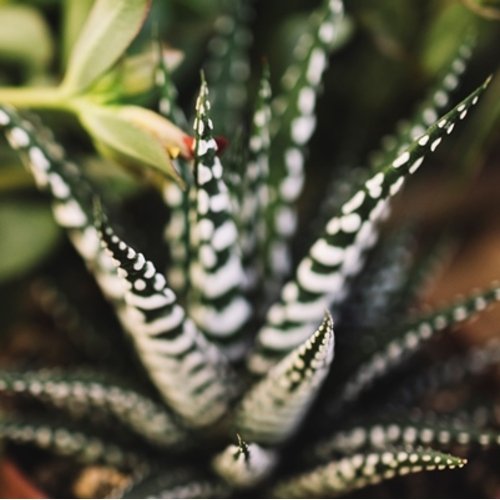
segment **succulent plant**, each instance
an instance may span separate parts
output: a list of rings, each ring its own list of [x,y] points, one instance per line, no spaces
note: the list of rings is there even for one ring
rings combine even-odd
[[[163,57],[155,58],[158,112],[73,98],[68,101],[102,150],[111,148],[150,166],[159,156],[151,145],[150,156],[127,149],[126,142],[136,129],[168,138],[159,170],[149,178],[160,186],[169,217],[164,233],[170,261],[165,273],[147,257],[148,244],[119,221],[118,209],[62,150],[39,120],[15,109],[7,102],[0,106],[0,127],[12,148],[19,152],[41,190],[50,194],[55,221],[62,226],[120,322],[126,343],[91,326],[50,284],[38,284],[37,296],[54,318],[79,343],[88,362],[84,369],[0,369],[0,394],[13,396],[20,403],[4,407],[0,420],[0,436],[5,442],[28,443],[89,464],[104,463],[125,471],[130,479],[128,487],[112,495],[126,497],[202,498],[247,495],[281,497],[338,496],[409,473],[464,467],[466,449],[500,444],[491,409],[475,406],[459,416],[416,411],[421,396],[460,382],[498,361],[500,349],[495,343],[444,362],[417,364],[417,356],[439,333],[465,321],[500,298],[498,283],[430,313],[414,314],[410,310],[438,252],[437,245],[423,256],[412,256],[412,228],[404,227],[381,239],[381,227],[405,182],[466,116],[488,86],[490,78],[452,108],[449,104],[472,51],[473,39],[467,39],[407,125],[386,142],[368,169],[344,179],[344,189],[330,191],[323,225],[292,273],[291,242],[295,234],[309,232],[297,227],[296,205],[304,184],[307,144],[315,128],[315,103],[331,51],[339,45],[344,26],[342,0],[325,0],[313,13],[295,49],[293,65],[284,73],[281,92],[272,97],[269,67],[264,64],[254,104],[247,99],[248,4],[236,1],[218,21],[210,59],[196,101],[192,134]],[[129,42],[138,20],[110,58],[89,64],[82,43],[76,46],[82,59],[71,67],[61,88],[83,91],[114,64]],[[214,132],[230,138],[229,150],[222,154],[223,142]],[[95,19],[106,2],[98,1],[90,19]],[[236,131],[249,115],[248,131]],[[398,385],[406,366],[414,370]],[[87,27],[82,37],[98,36]],[[119,146],[114,140],[119,130],[123,131]],[[450,454],[458,444],[463,455]],[[134,126],[114,127],[121,120]]]

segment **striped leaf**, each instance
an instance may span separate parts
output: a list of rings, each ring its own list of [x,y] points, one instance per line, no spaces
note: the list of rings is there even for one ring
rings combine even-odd
[[[0,394],[10,394],[32,398],[81,417],[92,418],[96,411],[105,416],[113,416],[130,430],[155,446],[171,448],[182,446],[188,439],[186,432],[177,424],[170,413],[160,404],[137,391],[122,384],[117,384],[100,375],[88,371],[77,373],[44,370],[24,372],[0,370]]]
[[[400,476],[425,471],[452,469],[463,467],[468,461],[448,454],[432,450],[403,450],[376,451],[351,455],[328,463],[313,470],[291,478],[275,487],[271,492],[272,497],[279,498],[335,497]]]
[[[248,148],[248,158],[242,181],[242,198],[238,221],[243,262],[245,274],[244,288],[247,292],[255,289],[263,274],[262,261],[262,254],[266,236],[265,212],[269,199],[268,185],[269,173],[270,128],[271,114],[270,102],[271,94],[269,67],[265,65],[261,79],[253,117]]]
[[[224,2],[224,11],[217,18],[215,22],[215,32],[208,45],[210,58],[206,66],[207,77],[213,96],[213,107],[212,116],[218,133],[232,137],[235,129],[242,120],[244,107],[247,100],[247,88],[246,84],[250,73],[249,56],[249,49],[253,36],[248,26],[253,16],[252,2],[247,0],[230,0]]]
[[[268,374],[252,388],[244,397],[236,411],[235,421],[234,425],[246,440],[262,444],[281,444],[296,431],[314,400],[328,372],[333,359],[334,351],[334,338],[333,323],[331,315],[327,312],[321,325],[309,339],[297,348],[270,370]]]
[[[430,446],[449,447],[454,445],[487,447],[500,445],[500,433],[494,430],[482,429],[467,423],[452,423],[449,418],[441,418],[437,420],[411,419],[389,422],[385,421],[364,426],[357,426],[336,432],[332,437],[324,439],[315,447],[311,454],[317,461],[326,461],[339,454],[351,454],[363,450],[383,450],[395,446]]]
[[[468,61],[471,57],[475,42],[475,37],[470,36],[460,46],[448,67],[444,70],[437,84],[431,88],[425,98],[418,106],[410,120],[400,122],[398,129],[394,135],[385,136],[382,141],[382,148],[371,155],[371,166],[373,170],[378,170],[378,168],[391,161],[408,147],[412,141],[416,140],[426,132],[426,128],[433,124],[438,118],[439,114],[446,110],[450,102],[450,94],[458,87],[461,75],[465,72]]]
[[[323,0],[322,4],[312,15],[306,29],[298,41],[294,53],[294,61],[285,73],[282,80],[283,90],[273,104],[278,127],[272,138],[270,165],[271,176],[270,197],[267,218],[266,273],[268,294],[272,295],[283,279],[290,271],[290,256],[288,244],[295,231],[297,220],[295,204],[302,191],[305,178],[304,173],[304,166],[306,151],[305,147],[316,127],[315,106],[323,74],[328,64],[328,57],[340,31],[343,17],[343,4],[341,0]]]
[[[424,135],[414,142],[391,163],[387,165],[365,182],[348,202],[343,205],[340,213],[329,220],[323,234],[312,246],[307,255],[299,264],[294,278],[283,287],[280,300],[270,308],[265,324],[258,334],[256,350],[249,362],[249,367],[253,372],[262,373],[278,359],[302,342],[307,336],[312,323],[317,322],[325,309],[341,302],[347,294],[347,281],[357,275],[363,267],[366,250],[372,247],[378,239],[378,224],[389,216],[391,199],[398,193],[407,177],[417,171],[427,154],[435,151],[445,135],[450,134],[456,122],[464,119],[470,108],[476,104],[490,82],[490,78],[436,123],[430,127]]]
[[[277,461],[277,457],[276,452],[266,449],[254,443],[247,444],[238,436],[238,445],[230,445],[214,458],[212,462],[213,467],[217,474],[233,487],[246,488],[255,486],[264,480],[272,473]]]
[[[242,287],[244,276],[240,253],[237,247],[237,229],[232,212],[231,202],[227,187],[222,178],[223,170],[220,160],[217,155],[217,145],[212,134],[212,124],[209,112],[210,107],[207,84],[203,80],[196,105],[195,136],[196,141],[194,170],[195,184],[191,191],[191,200],[192,213],[190,219],[192,258],[190,265],[190,276],[191,284],[189,302],[189,313],[203,333],[212,341],[218,344],[230,359],[240,359],[244,353],[247,342],[243,336],[243,328],[250,316],[251,309],[242,292]]]
[[[92,224],[92,206],[96,190],[81,173],[77,165],[65,159],[63,149],[51,140],[51,133],[45,129],[38,133],[30,122],[21,118],[13,108],[0,105],[0,128],[5,134],[9,143],[13,149],[20,152],[25,163],[31,172],[39,188],[50,193],[53,200],[53,212],[56,222],[67,231],[69,237],[93,274],[105,296],[119,307],[123,300],[124,291],[110,258],[101,249],[96,229]]]
[[[128,290],[125,295],[126,306],[122,318],[124,325],[132,336],[136,351],[146,371],[165,402],[189,424],[196,427],[209,425],[220,419],[227,411],[230,398],[233,392],[229,386],[229,378],[226,362],[216,347],[207,342],[193,322],[187,317],[183,308],[178,304],[176,296],[167,285],[164,277],[157,272],[153,264],[118,237],[102,217],[100,234],[103,243],[111,254],[124,285]]]
[[[80,427],[76,428],[64,423],[56,423],[53,418],[42,418],[31,415],[25,417],[20,415],[10,415],[2,413],[0,417],[0,440],[20,444],[27,444],[51,451],[59,455],[67,456],[83,463],[101,463],[131,470],[144,470],[146,466],[143,458],[134,451],[127,450],[119,445],[101,437],[87,432]]]
[[[433,337],[436,333],[466,320],[478,312],[486,308],[488,304],[500,300],[500,285],[496,284],[483,293],[478,293],[457,301],[453,305],[417,319],[402,330],[382,349],[378,351],[359,367],[343,388],[339,400],[332,406],[343,407],[345,403],[356,400],[363,392],[369,388],[378,380],[399,366],[410,356],[420,349],[423,343]]]
[[[165,205],[169,208],[170,215],[164,231],[164,236],[170,256],[169,263],[166,273],[170,286],[180,297],[184,297],[187,292],[188,283],[187,279],[189,263],[189,191],[180,187],[177,183],[167,182],[163,184],[162,195]],[[187,119],[184,113],[177,104],[177,91],[172,80],[164,58],[160,57],[158,66],[156,70],[156,83],[160,93],[159,106],[159,111],[161,115],[178,125],[187,128]],[[190,161],[179,155],[176,159],[172,160],[184,181],[189,186],[192,182],[191,166]],[[160,42],[159,45],[160,53],[163,49]]]

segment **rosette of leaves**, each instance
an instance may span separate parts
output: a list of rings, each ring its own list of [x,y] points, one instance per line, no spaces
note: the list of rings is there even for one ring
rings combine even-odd
[[[182,185],[163,179],[163,199],[170,215],[164,235],[171,254],[168,278],[115,220],[117,210],[42,128],[9,105],[0,106],[0,126],[10,145],[19,152],[40,189],[51,196],[54,219],[65,231],[118,318],[129,348],[122,353],[105,332],[91,327],[51,289],[39,290],[46,308],[70,334],[96,340],[94,349],[85,348],[88,366],[78,370],[0,370],[0,393],[15,398],[0,413],[0,438],[6,442],[34,445],[85,463],[102,463],[122,469],[130,479],[129,488],[111,494],[122,497],[203,498],[247,495],[281,497],[338,496],[407,474],[464,467],[468,448],[499,445],[493,408],[482,408],[482,421],[473,410],[441,417],[416,411],[420,395],[463,380],[498,361],[498,347],[482,350],[480,369],[475,355],[448,362],[458,367],[451,377],[446,363],[416,373],[414,382],[398,389],[398,374],[443,331],[466,320],[500,298],[500,284],[459,299],[445,308],[421,315],[409,315],[409,308],[430,267],[427,259],[409,259],[411,244],[406,232],[379,242],[380,228],[403,185],[466,116],[487,88],[489,79],[452,108],[449,103],[473,49],[467,40],[412,118],[379,153],[370,168],[331,203],[326,223],[292,273],[288,246],[296,228],[296,204],[304,181],[307,143],[315,127],[315,103],[325,68],[342,29],[344,6],[340,0],[325,0],[312,14],[275,98],[272,94],[268,68],[264,68],[254,104],[245,101],[239,68],[248,63],[248,12],[239,1],[217,21],[208,82],[203,78],[195,106],[193,132],[181,134],[186,153],[173,160]],[[98,1],[74,48],[79,63],[71,63],[61,88],[84,92],[119,56],[142,21],[143,3]],[[148,122],[153,129],[172,122],[184,129],[187,121],[176,100],[176,91],[162,57],[156,66],[161,122]],[[222,120],[229,107],[232,121],[250,114],[249,134],[242,134],[223,158],[212,116]],[[86,47],[102,44],[113,24],[112,14],[131,29],[113,54],[90,62]],[[210,103],[210,78],[217,80],[217,99]],[[82,120],[94,131],[99,129],[88,117]],[[37,411],[23,411],[29,401]],[[98,347],[107,342],[106,353]]]

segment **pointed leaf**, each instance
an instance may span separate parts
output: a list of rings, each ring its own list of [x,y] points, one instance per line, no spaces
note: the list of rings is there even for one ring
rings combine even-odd
[[[298,347],[269,371],[267,375],[252,388],[244,397],[236,411],[235,426],[245,439],[261,444],[279,444],[283,442],[293,434],[302,421],[315,398],[328,372],[333,359],[334,347],[333,320],[327,312],[323,322],[313,335],[302,345]]]
[[[139,357],[151,380],[165,401],[192,426],[205,426],[214,423],[224,415],[228,408],[229,401],[234,392],[229,385],[231,382],[225,360],[215,346],[206,341],[180,305],[174,293],[167,285],[164,277],[157,272],[153,264],[117,236],[100,214],[101,241],[112,255],[116,267],[127,291],[125,295],[125,308],[121,317],[124,326],[132,336]]]
[[[190,279],[191,283],[189,312],[199,327],[210,340],[218,344],[230,359],[240,359],[244,353],[247,341],[243,336],[243,328],[250,316],[251,308],[241,289],[244,275],[237,240],[238,233],[234,218],[228,189],[222,178],[223,168],[217,154],[217,145],[212,132],[212,125],[209,112],[210,107],[206,82],[203,81],[196,104],[194,169],[195,183],[191,191],[190,239],[192,246],[192,259],[190,265]]]
[[[134,389],[121,384],[91,372],[82,372],[78,373],[50,371],[17,372],[10,370],[0,370],[0,393],[29,397],[79,416],[87,415],[90,419],[94,411],[99,411],[101,415],[110,415],[114,417],[135,433],[154,445],[164,447],[173,447],[181,445],[186,442],[187,434],[175,421],[170,413],[158,403]]]
[[[106,439],[86,431],[82,428],[75,428],[64,423],[59,423],[53,418],[46,418],[30,415],[25,417],[21,415],[10,415],[2,413],[0,417],[0,440],[21,444],[29,444],[65,456],[70,456],[82,463],[103,463],[125,469],[138,470],[145,466],[140,455]]]
[[[39,131],[27,120],[20,117],[14,109],[0,106],[0,128],[4,133],[11,147],[20,152],[23,160],[33,175],[38,188],[51,194],[53,214],[56,221],[60,226],[66,229],[73,244],[95,276],[105,296],[115,304],[119,304],[123,298],[123,288],[110,259],[100,247],[97,231],[92,224],[92,202],[99,191],[83,177],[79,168],[73,163],[65,159],[63,148],[52,140],[50,131],[44,129]]]
[[[169,209],[170,216],[165,226],[164,235],[170,258],[166,273],[170,286],[181,297],[185,297],[188,289],[189,262],[190,258],[189,234],[189,190],[184,190],[178,185],[174,183],[167,183],[162,190],[163,199],[165,204]],[[159,113],[166,118],[177,124],[187,128],[187,119],[177,102],[177,92],[164,58],[160,57],[156,70],[155,81],[159,91]],[[184,181],[189,185],[193,183],[191,170],[192,166],[188,160],[179,156],[174,162]],[[159,52],[163,50],[160,41],[158,46]]]
[[[232,0],[225,3],[225,10],[215,19],[215,32],[208,44],[209,60],[206,66],[207,77],[213,96],[212,101],[213,105],[212,116],[217,132],[224,135],[232,136],[235,128],[242,120],[247,97],[247,83],[250,73],[249,50],[253,36],[248,26],[253,16],[252,4],[246,0]]]
[[[311,325],[318,320],[324,309],[339,303],[345,298],[347,281],[357,275],[363,267],[366,251],[374,245],[378,238],[380,222],[389,215],[391,201],[401,188],[406,178],[418,170],[426,155],[435,151],[445,135],[451,134],[456,122],[464,119],[470,108],[476,104],[490,82],[489,77],[484,83],[459,104],[427,130],[425,134],[414,142],[391,163],[387,165],[365,182],[349,201],[344,204],[340,214],[329,219],[323,234],[312,246],[307,255],[299,264],[294,278],[283,287],[280,300],[269,309],[265,324],[258,334],[256,351],[250,361],[249,366],[252,371],[259,373],[266,371],[274,362],[292,349],[306,338]]]
[[[141,28],[151,4],[151,0],[96,0],[84,26],[72,50],[63,84],[66,91],[72,94],[80,93],[85,90],[91,85],[122,56],[124,52]]]
[[[471,56],[475,43],[475,37],[467,37],[465,41],[461,44],[448,67],[443,72],[438,82],[428,93],[425,98],[418,106],[414,114],[410,120],[401,122],[395,134],[384,137],[381,149],[371,154],[371,167],[375,170],[391,161],[408,147],[410,143],[424,134],[427,127],[433,124],[437,119],[440,113],[448,109],[451,94],[459,85],[461,75],[466,71],[467,63]]]
[[[321,4],[313,13],[294,49],[294,61],[287,70],[282,79],[283,90],[276,98],[273,104],[276,130],[273,135],[270,159],[270,177],[271,187],[267,218],[267,240],[265,258],[267,286],[271,294],[290,271],[291,261],[288,245],[297,225],[296,202],[302,191],[305,179],[304,166],[306,155],[306,145],[314,132],[316,124],[315,105],[321,86],[322,76],[328,64],[329,55],[341,31],[344,7],[341,0],[323,0]]]
[[[401,450],[377,451],[365,454],[361,453],[345,457],[328,463],[309,472],[290,478],[273,489],[271,493],[274,498],[336,497],[358,489],[400,476],[423,471],[453,469],[463,467],[468,461],[457,457],[432,450]]]
[[[230,445],[213,459],[212,464],[214,469],[220,477],[232,486],[240,488],[246,488],[255,486],[268,477],[272,472],[277,462],[276,452],[264,448],[254,443],[247,444],[240,439],[238,445]]]
[[[363,450],[381,450],[388,449],[392,446],[436,446],[449,448],[454,445],[469,446],[478,445],[484,447],[496,446],[500,445],[500,432],[490,429],[482,429],[468,423],[456,423],[447,418],[427,420],[423,419],[403,419],[392,422],[384,421],[363,426],[358,426],[336,432],[334,436],[322,440],[311,453],[315,460],[324,462],[339,454],[350,454]]]
[[[361,393],[369,388],[378,380],[400,365],[413,354],[436,333],[468,319],[476,313],[484,309],[487,305],[500,300],[500,285],[496,284],[484,292],[471,295],[465,299],[459,300],[450,306],[417,319],[403,329],[382,349],[372,355],[366,362],[362,364],[352,377],[348,380],[343,389],[339,400],[336,404],[337,408],[348,402],[357,399]]]
[[[269,68],[265,64],[259,87],[248,147],[248,158],[243,175],[241,190],[242,194],[241,207],[238,211],[238,223],[240,234],[240,243],[245,273],[244,290],[251,291],[256,288],[257,283],[263,275],[262,260],[266,236],[265,214],[269,198],[268,182],[269,178],[269,154],[271,142],[270,136],[271,114],[270,102],[271,98],[271,92]]]

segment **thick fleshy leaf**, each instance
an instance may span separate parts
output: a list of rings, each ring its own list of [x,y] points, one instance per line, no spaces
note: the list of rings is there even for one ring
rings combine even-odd
[[[212,97],[212,117],[217,133],[232,137],[235,129],[241,122],[247,97],[247,83],[250,73],[249,50],[253,35],[247,26],[252,18],[252,2],[247,0],[231,0],[224,3],[224,10],[215,20],[215,32],[208,44],[210,57],[206,66],[207,79],[211,89]]]
[[[403,121],[398,124],[398,128],[395,134],[383,137],[381,149],[371,154],[371,163],[374,170],[391,161],[408,147],[411,142],[417,139],[425,133],[426,129],[436,121],[439,115],[449,107],[451,93],[458,87],[461,75],[465,72],[467,63],[471,56],[475,41],[475,37],[467,37],[457,51],[448,67],[443,72],[436,85],[432,87],[422,102],[418,105],[414,114],[408,121]]]
[[[333,359],[334,351],[334,338],[333,323],[331,315],[327,312],[323,322],[313,335],[303,344],[298,347],[271,369],[267,375],[252,388],[244,397],[236,411],[234,426],[242,435],[243,439],[261,444],[281,444],[295,432],[315,399],[328,372]]]
[[[231,201],[227,187],[223,180],[223,167],[217,155],[218,147],[212,133],[212,124],[209,111],[208,88],[203,80],[196,105],[195,141],[194,185],[191,189],[190,242],[192,246],[192,259],[190,265],[190,279],[189,312],[198,326],[210,340],[218,344],[230,359],[237,359],[243,356],[247,342],[243,335],[243,328],[250,316],[251,311],[249,303],[243,295],[242,288],[244,274],[237,240],[238,234],[232,211]]]
[[[248,147],[248,158],[243,175],[241,190],[242,194],[241,205],[238,214],[239,237],[245,273],[245,290],[250,291],[254,290],[263,275],[262,257],[266,236],[266,228],[265,219],[266,207],[269,202],[268,182],[269,176],[269,154],[271,142],[270,138],[271,110],[270,106],[271,92],[269,68],[264,66],[257,97]]]
[[[399,366],[413,354],[421,348],[423,344],[431,338],[438,332],[468,319],[476,313],[486,308],[488,304],[500,300],[500,285],[496,284],[484,292],[471,295],[465,299],[458,300],[453,305],[416,319],[409,325],[400,330],[398,334],[393,336],[392,340],[363,363],[347,381],[338,400],[333,406],[340,410],[345,404],[358,398],[361,393],[369,388],[378,380]]]
[[[305,179],[304,166],[306,151],[305,147],[313,133],[316,125],[315,109],[316,99],[320,89],[322,76],[328,64],[329,53],[335,45],[336,38],[340,34],[343,15],[343,4],[341,0],[323,0],[322,4],[312,15],[294,50],[294,61],[282,77],[282,92],[275,98],[274,107],[277,129],[273,135],[270,159],[270,200],[267,217],[266,272],[268,295],[273,295],[279,288],[283,279],[290,271],[291,262],[288,244],[296,229],[297,217],[295,204],[302,191]]]
[[[91,85],[120,58],[140,29],[150,8],[151,0],[96,0],[69,58],[66,74],[62,85],[66,92],[71,94],[80,93],[85,90]]]
[[[401,419],[393,422],[385,421],[338,431],[330,438],[323,438],[310,454],[315,460],[323,462],[330,459],[338,454],[351,454],[359,451],[382,450],[388,449],[392,446],[430,446],[449,447],[454,445],[490,447],[500,445],[500,432],[490,429],[482,429],[466,423],[454,423],[448,418],[427,420],[423,419]]]
[[[278,359],[302,342],[313,324],[319,320],[325,308],[338,304],[346,297],[348,281],[358,274],[363,267],[366,251],[374,245],[379,236],[379,224],[390,214],[390,202],[403,186],[406,178],[417,171],[427,154],[435,151],[445,135],[451,134],[456,122],[464,119],[470,108],[476,104],[490,82],[490,77],[484,83],[433,125],[394,160],[368,179],[342,207],[340,213],[329,220],[321,237],[316,240],[305,257],[299,264],[294,278],[283,287],[280,300],[270,308],[265,324],[258,334],[256,349],[248,365],[253,372],[262,373]]]
[[[0,393],[26,397],[38,400],[79,417],[85,416],[92,419],[92,414],[97,411],[101,415],[114,417],[136,434],[156,446],[165,447],[178,447],[186,442],[187,434],[175,421],[170,413],[159,403],[122,383],[118,384],[114,380],[92,372],[71,372],[43,370],[27,372],[0,370]]]
[[[100,247],[97,231],[93,226],[92,205],[98,191],[82,174],[75,164],[65,159],[63,149],[51,139],[51,133],[44,129],[39,131],[28,121],[20,117],[15,110],[4,106],[0,108],[0,128],[5,134],[9,143],[13,149],[20,152],[25,163],[33,175],[39,189],[49,192],[53,201],[52,209],[55,220],[61,227],[65,228],[74,246],[81,255],[92,272],[106,297],[118,306],[123,299],[123,287],[115,272],[110,259]]]
[[[189,189],[184,190],[178,185],[174,183],[166,183],[163,188],[162,193],[165,204],[169,209],[170,215],[164,231],[164,235],[170,256],[169,263],[166,273],[170,286],[181,298],[185,297],[188,287],[188,279],[190,255],[189,234]],[[161,57],[156,70],[155,80],[159,93],[159,101],[158,106],[160,114],[178,125],[187,126],[188,121],[184,113],[177,103],[177,91],[171,78],[170,72],[164,60]],[[174,160],[177,169],[187,185],[192,185],[192,162],[181,156]],[[163,50],[160,44],[159,50]]]
[[[127,469],[139,470],[145,467],[141,457],[137,453],[123,448],[118,444],[88,432],[82,427],[75,428],[64,423],[59,423],[53,418],[45,418],[32,415],[27,416],[17,415],[10,415],[2,413],[0,417],[0,440],[12,443],[33,445],[42,449],[48,450],[60,455],[72,457],[81,463],[103,463]]]
[[[101,240],[110,253],[126,290],[125,297],[125,307],[121,315],[122,323],[131,335],[138,355],[149,377],[167,404],[191,426],[200,427],[212,424],[221,418],[227,411],[229,402],[234,392],[225,360],[216,347],[206,340],[178,303],[176,295],[167,285],[164,276],[157,272],[153,264],[117,236],[103,218],[103,214],[98,214]]]
[[[282,482],[271,491],[271,496],[279,498],[337,497],[358,489],[371,485],[377,484],[395,477],[425,471],[452,469],[463,467],[468,461],[448,454],[432,450],[401,450],[374,451],[367,453],[360,453],[344,457],[297,476],[289,478],[286,482]]]
[[[247,444],[238,437],[239,441],[238,445],[230,445],[213,459],[212,464],[214,469],[220,477],[224,479],[229,485],[240,488],[246,488],[255,486],[268,477],[272,472],[277,462],[277,455],[275,451],[265,449],[254,443]]]

